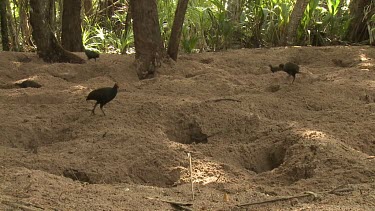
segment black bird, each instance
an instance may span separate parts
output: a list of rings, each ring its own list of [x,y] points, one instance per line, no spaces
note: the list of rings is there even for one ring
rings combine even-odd
[[[103,110],[103,106],[115,98],[116,94],[117,96],[118,86],[116,82],[113,87],[108,87],[96,89],[89,93],[86,100],[95,100],[96,102],[92,111],[93,116],[95,113],[95,109],[98,104],[100,105],[100,109],[101,109],[104,115],[105,115],[104,111]]]
[[[288,63],[282,64],[279,65],[279,69],[284,71],[285,72],[290,76],[293,76],[293,78],[292,85],[295,79],[295,75],[298,73],[300,73],[299,70],[299,66],[297,64],[290,62],[286,62]]]
[[[96,62],[96,58],[99,58],[99,53],[97,51],[93,51],[91,50],[85,49],[85,53],[88,58],[88,60],[92,59],[93,58]]]

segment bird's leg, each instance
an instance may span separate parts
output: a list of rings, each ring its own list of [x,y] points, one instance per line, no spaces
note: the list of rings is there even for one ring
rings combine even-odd
[[[293,84],[295,80],[295,76],[293,76],[293,79],[292,84]]]
[[[94,106],[94,108],[92,110],[92,115],[95,115],[95,112],[94,112],[96,108],[96,107],[98,104],[97,102]]]
[[[103,106],[104,105],[100,105],[100,108],[104,115],[105,117],[106,115],[103,109],[102,110]]]

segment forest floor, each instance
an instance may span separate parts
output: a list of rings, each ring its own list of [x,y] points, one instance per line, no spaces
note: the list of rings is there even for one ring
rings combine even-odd
[[[244,210],[375,210],[375,49],[367,46],[352,47],[302,47],[230,50],[224,52],[181,55],[177,63],[170,61],[161,65],[157,78],[139,81],[133,66],[134,56],[110,55],[103,54],[98,61],[91,60],[84,64],[46,64],[33,53],[0,52],[0,181],[0,210]],[[90,90],[113,85],[116,80],[120,88],[116,98],[104,107],[106,117],[98,108],[95,115],[90,115],[94,102],[85,100]],[[301,72],[293,84],[285,72],[272,73],[267,64],[277,65],[288,61],[299,63]],[[26,79],[31,79],[41,84],[42,88],[21,88],[15,85]],[[192,159],[195,200],[192,200],[188,152]],[[243,205],[256,202],[266,202],[261,204]],[[187,203],[182,206],[172,202]],[[84,53],[76,53],[84,59]]]

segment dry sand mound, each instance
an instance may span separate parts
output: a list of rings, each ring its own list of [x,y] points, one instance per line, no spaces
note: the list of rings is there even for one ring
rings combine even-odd
[[[162,200],[191,202],[190,210],[274,210],[301,210],[305,209],[326,210],[375,210],[375,158],[375,136],[372,131],[375,123],[375,51],[370,47],[326,47],[318,48],[306,47],[301,48],[247,49],[223,52],[182,55],[177,63],[173,62],[163,64],[156,79],[139,81],[134,70],[132,56],[102,55],[97,62],[89,61],[85,64],[46,64],[31,53],[1,52],[0,57],[0,116],[3,120],[0,124],[0,209],[40,210],[170,210],[177,209]],[[117,97],[104,107],[107,117],[100,112],[91,117],[90,112],[94,103],[85,101],[85,97],[92,89],[113,85],[116,80],[120,87]],[[277,65],[287,61],[298,63],[301,71],[293,85],[285,72],[272,73],[267,64]],[[307,191],[311,191],[297,199],[240,207],[236,205],[302,194]],[[195,186],[195,200],[191,201],[188,153],[192,154]],[[21,88],[19,84],[25,80],[31,80],[40,84],[41,88]]]

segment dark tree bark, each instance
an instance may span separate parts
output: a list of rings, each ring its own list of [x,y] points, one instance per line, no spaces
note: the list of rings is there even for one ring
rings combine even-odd
[[[309,2],[309,0],[297,0],[289,19],[289,23],[287,27],[287,31],[282,40],[284,45],[285,44],[288,45],[292,45],[296,44],[297,38],[297,31],[304,13]]]
[[[27,46],[33,46],[33,44],[31,40],[31,30],[30,30],[28,14],[29,0],[20,0],[19,2],[19,6],[20,24],[21,31],[23,38],[23,44]]]
[[[52,31],[50,24],[51,16],[51,6],[54,0],[30,0],[30,4],[31,8],[30,13],[30,20],[33,30],[32,34],[36,44],[37,48],[37,53],[44,61],[49,62],[59,62],[82,63],[86,63],[83,59],[66,50],[61,47]]]
[[[372,3],[372,1],[366,0],[353,0],[350,2],[349,9],[351,17],[351,20],[345,36],[345,40],[352,42],[360,42],[369,39],[369,35],[367,25],[367,23],[373,14],[375,14],[375,7],[370,7]],[[372,8],[369,10],[367,10],[367,15],[365,12],[365,8]]]
[[[136,68],[139,79],[151,78],[155,76],[156,64],[161,64],[161,59],[165,55],[162,42],[160,28],[158,18],[157,5],[156,0],[131,0],[131,6],[130,4],[131,11],[133,18],[133,26],[135,47],[136,55],[135,54],[136,61]]]
[[[61,43],[63,48],[69,51],[79,52],[83,52],[84,50],[82,39],[82,35],[81,24],[82,21],[80,11],[81,13],[81,4],[77,4],[75,0],[64,0],[63,3],[62,26]]]
[[[2,0],[0,2],[0,11],[1,21],[0,19],[1,25],[0,23],[1,28],[2,46],[4,51],[9,51],[10,49],[9,37],[7,21],[7,15],[6,2]]]
[[[174,60],[176,61],[177,59],[178,51],[181,35],[183,25],[186,12],[189,0],[179,0],[178,3],[176,10],[170,38],[168,46],[168,50],[167,52],[170,57]]]

